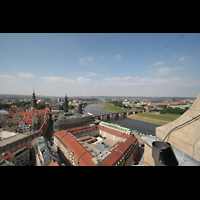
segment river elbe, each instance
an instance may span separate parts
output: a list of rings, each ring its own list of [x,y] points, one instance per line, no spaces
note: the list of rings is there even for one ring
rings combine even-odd
[[[156,124],[146,122],[133,119],[127,118],[126,116],[124,117],[116,117],[113,119],[108,119],[104,118],[104,121],[107,122],[121,125],[121,126],[129,128],[132,130],[136,130],[141,133],[146,135],[155,135],[155,131],[156,127],[161,126]],[[109,111],[104,110],[99,107],[100,104],[98,103],[93,103],[95,104],[90,104],[84,108],[85,111],[90,113],[93,114],[98,114],[109,113]]]

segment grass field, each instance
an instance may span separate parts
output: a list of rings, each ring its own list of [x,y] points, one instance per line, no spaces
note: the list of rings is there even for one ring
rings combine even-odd
[[[179,117],[181,115],[175,115],[175,116],[172,114],[157,114],[151,113],[145,112],[147,113],[139,113],[138,115],[143,117],[147,117],[155,119],[163,120],[168,121],[173,121]]]
[[[124,109],[114,106],[109,103],[104,103],[100,105],[101,108],[108,111],[113,112],[130,111],[129,110],[131,109],[128,109],[124,108]]]
[[[145,112],[145,113],[134,114],[132,115],[126,116],[129,118],[135,119],[148,122],[157,124],[162,125],[167,124],[172,121],[173,121],[179,117],[181,115],[175,114],[157,114]]]

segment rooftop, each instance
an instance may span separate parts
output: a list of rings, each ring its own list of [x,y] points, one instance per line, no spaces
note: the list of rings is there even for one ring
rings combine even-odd
[[[80,165],[87,166],[96,166],[94,165],[103,166],[112,166],[116,165],[119,161],[124,155],[124,154],[131,145],[137,141],[138,140],[134,137],[130,135],[116,131],[100,125],[94,126],[93,128],[88,125],[87,126],[83,126],[64,130],[59,131],[54,134],[54,135],[62,141],[64,145],[65,145],[72,151],[74,155],[77,159],[79,163],[79,167]],[[111,145],[106,143],[103,146],[100,142],[96,145],[92,147],[96,148],[99,151],[96,151],[92,148],[91,150],[87,145],[82,142],[80,137],[79,139],[74,136],[75,133],[86,132],[92,130],[94,130],[94,128],[98,130],[102,130],[106,132],[114,135],[118,137],[118,139],[114,144],[112,147]],[[100,152],[101,150],[101,153],[97,153]]]
[[[8,131],[0,131],[0,136],[1,140],[11,137],[15,135],[16,135],[16,133]]]
[[[25,137],[27,137],[27,135],[21,134],[17,133],[19,134],[17,134],[13,136],[0,141],[0,147],[2,147],[6,145],[16,141]]]
[[[0,110],[0,113],[3,114],[9,114],[9,112],[5,110]]]

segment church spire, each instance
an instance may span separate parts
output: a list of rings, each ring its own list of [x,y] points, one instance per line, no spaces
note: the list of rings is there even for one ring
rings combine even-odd
[[[64,108],[64,112],[68,112],[68,100],[67,93],[65,93],[65,97]]]
[[[35,108],[36,110],[37,104],[37,99],[35,97],[35,92],[33,87],[33,93],[31,103],[31,110],[32,112]]]

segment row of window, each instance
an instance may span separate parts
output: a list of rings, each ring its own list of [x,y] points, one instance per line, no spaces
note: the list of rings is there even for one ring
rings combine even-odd
[[[72,151],[68,148],[67,147],[67,146],[63,144],[63,143],[59,138],[55,137],[54,140],[55,138],[55,142],[54,142],[60,149],[63,153],[64,155],[67,159],[72,165],[78,165],[78,161],[75,156],[74,156]]]

